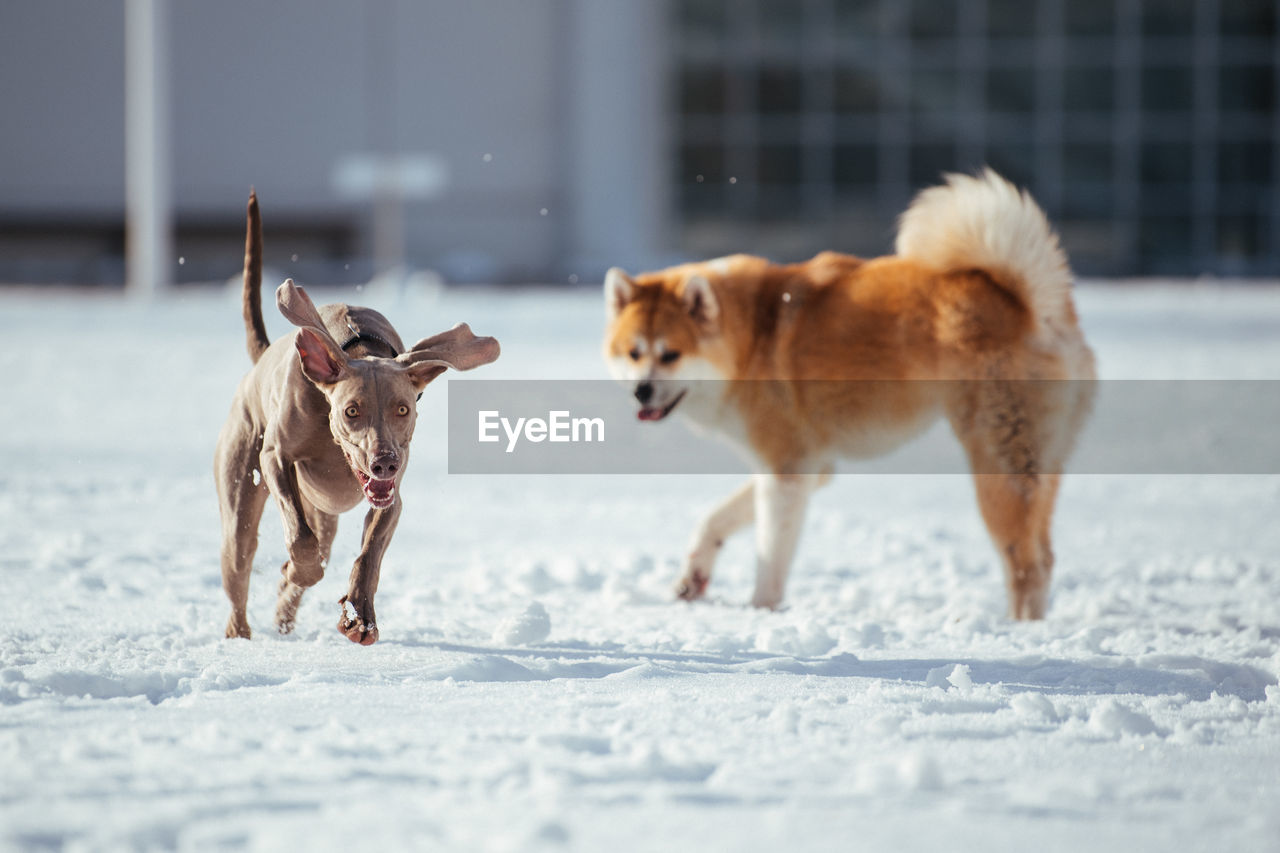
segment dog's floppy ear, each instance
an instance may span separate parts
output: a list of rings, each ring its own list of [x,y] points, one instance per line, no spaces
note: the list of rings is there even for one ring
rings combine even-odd
[[[276,298],[278,308],[289,321],[301,328],[294,338],[304,375],[318,384],[331,384],[339,380],[345,372],[347,360],[341,348],[328,332],[318,310],[305,290],[288,279],[277,289]]]
[[[276,290],[276,301],[279,311],[294,325],[302,327],[310,327],[327,336],[327,330],[316,306],[303,288],[295,284],[292,279],[288,279]]]
[[[494,361],[500,356],[500,347],[496,338],[475,335],[466,323],[460,323],[448,331],[420,340],[407,352],[397,357],[396,361],[407,368],[411,379],[419,390],[448,368],[459,370],[469,370]]]
[[[313,382],[320,385],[330,385],[340,380],[347,372],[346,359],[340,348],[336,347],[329,336],[319,334],[309,326],[304,326],[297,331],[295,338],[295,344],[304,374]]]
[[[607,271],[604,281],[604,291],[607,315],[610,320],[616,317],[621,311],[635,296],[635,285],[625,271],[618,267],[612,267]]]
[[[693,273],[686,278],[682,295],[683,301],[690,315],[698,322],[702,324],[713,324],[719,316],[719,303],[709,280],[701,274]]]

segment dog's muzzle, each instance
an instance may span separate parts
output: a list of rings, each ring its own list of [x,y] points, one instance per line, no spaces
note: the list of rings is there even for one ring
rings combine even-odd
[[[368,503],[375,509],[384,509],[389,507],[394,503],[396,486],[394,474],[387,478],[375,478],[363,472],[349,456],[346,456],[349,466],[359,483]]]
[[[660,421],[669,415],[685,396],[686,391],[682,390],[672,398],[665,402],[655,399],[654,388],[651,383],[645,382],[636,387],[635,396],[641,405],[637,415],[638,419],[644,421]]]

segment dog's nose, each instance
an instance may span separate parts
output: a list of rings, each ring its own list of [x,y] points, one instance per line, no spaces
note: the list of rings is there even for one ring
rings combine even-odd
[[[370,472],[375,479],[388,479],[394,476],[397,472],[399,468],[399,460],[397,455],[393,453],[383,453],[375,456],[371,463]]]
[[[643,382],[638,384],[634,392],[635,398],[643,405],[647,404],[653,395],[653,385],[649,382]]]

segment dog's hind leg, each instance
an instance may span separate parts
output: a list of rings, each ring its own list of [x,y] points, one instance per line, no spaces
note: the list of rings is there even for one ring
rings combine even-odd
[[[685,570],[675,589],[678,598],[691,601],[703,597],[712,576],[715,560],[726,539],[741,528],[751,523],[755,515],[754,495],[755,481],[751,479],[705,517],[695,532],[693,542],[685,561]]]
[[[291,577],[298,578],[297,573],[289,572],[290,564],[287,560],[281,567],[282,576],[278,588],[278,596],[275,614],[275,623],[280,634],[290,634],[295,626],[297,610],[307,586],[296,583]],[[306,511],[308,523],[318,539],[321,569],[327,568],[333,542],[337,529],[338,517],[309,506]]]
[[[1032,477],[1021,475],[977,474],[974,478],[981,513],[993,541],[1002,558],[1008,595],[1008,613],[1013,619],[1042,619],[1046,613],[1054,558],[1050,540],[1050,524],[1059,475],[1049,474]]]
[[[257,469],[259,446],[257,435],[251,424],[232,419],[223,428],[215,456],[215,476],[222,526],[221,569],[223,586],[232,606],[225,637],[249,638],[251,634],[246,612],[249,583],[253,560],[258,542],[258,526],[269,493]]]
[[[1046,613],[1054,558],[1050,538],[1051,520],[1069,435],[1079,422],[1071,406],[1055,405],[1063,389],[1071,390],[1063,383],[995,380],[956,384],[956,395],[949,408],[950,421],[968,456],[981,515],[1003,563],[1011,619],[1041,619]]]

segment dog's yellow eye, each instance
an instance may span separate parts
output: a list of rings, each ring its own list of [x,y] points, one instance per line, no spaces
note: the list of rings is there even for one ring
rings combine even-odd
[[[359,408],[355,405],[349,405],[345,410],[345,415],[349,418],[355,418],[359,416]]]
[[[397,408],[397,413],[401,416],[407,416],[409,413],[409,406],[402,404]]]
[[[660,357],[660,362],[663,364],[670,364],[680,358],[681,354],[679,351],[669,350],[662,353]]]
[[[630,359],[637,362],[640,358],[640,352],[638,348],[633,347],[628,354]]]

